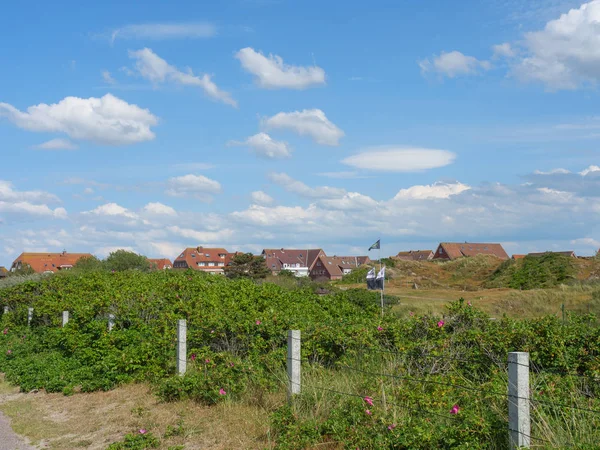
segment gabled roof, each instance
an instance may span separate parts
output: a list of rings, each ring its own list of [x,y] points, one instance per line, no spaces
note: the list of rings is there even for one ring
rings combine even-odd
[[[339,277],[343,276],[343,271],[340,265],[341,261],[339,257],[333,257],[321,256],[320,259],[325,269],[329,272],[330,276],[334,277],[335,276],[339,276]]]
[[[471,243],[467,242],[463,243],[450,243],[446,242],[439,244],[443,249],[450,259],[456,259],[464,256],[471,257],[482,254],[485,255],[492,255],[504,260],[510,259],[500,243]]]
[[[48,271],[55,272],[63,268],[71,268],[81,257],[92,257],[92,255],[88,253],[69,253],[65,252],[59,253],[35,253],[23,252],[13,263],[12,268],[15,269],[28,265],[37,273],[42,273]]]
[[[277,272],[282,270],[284,264],[300,264],[300,267],[307,267],[311,269],[319,255],[325,255],[322,249],[288,249],[282,248],[280,249],[264,249],[262,253],[263,256],[269,269]]]
[[[153,265],[155,265],[158,270],[162,270],[166,268],[171,268],[173,264],[172,263],[169,259],[165,258],[155,259],[150,259],[149,257],[148,261]]]
[[[207,248],[199,246],[201,247],[190,248],[186,248],[173,262],[185,261],[189,268],[199,269],[198,262],[211,263],[209,262],[217,263],[222,262],[226,265],[228,264],[231,258],[231,254],[224,248]],[[209,266],[202,266],[205,268],[212,267],[216,267],[216,264]]]
[[[433,255],[433,250],[411,250],[409,251],[402,251],[397,254],[396,258],[403,260],[414,261],[426,260],[430,259]]]
[[[511,258],[515,260],[522,259],[527,255],[523,254],[513,254]]]

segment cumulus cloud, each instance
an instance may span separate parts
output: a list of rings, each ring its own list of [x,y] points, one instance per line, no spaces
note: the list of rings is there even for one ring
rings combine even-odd
[[[196,198],[203,201],[210,201],[212,198],[212,194],[216,194],[220,193],[222,189],[220,183],[202,175],[197,175],[189,174],[187,175],[170,178],[167,183],[168,187],[165,194],[172,196],[179,197],[183,197],[187,196]]]
[[[394,200],[400,200],[409,199],[413,200],[436,199],[444,199],[471,189],[471,187],[465,184],[459,182],[447,183],[438,182],[431,185],[419,185],[411,186],[410,188],[402,189],[395,195]]]
[[[191,69],[186,72],[182,72],[157,55],[150,48],[144,48],[137,51],[129,51],[129,57],[135,60],[135,67],[139,75],[155,84],[170,82],[178,85],[199,87],[211,98],[232,106],[237,108],[237,102],[232,98],[230,94],[219,89],[208,74],[198,75],[194,75]]]
[[[113,202],[101,205],[94,209],[83,213],[85,214],[108,217],[122,217],[131,219],[135,219],[139,216],[133,212]]]
[[[35,146],[32,148],[43,150],[73,150],[78,149],[78,145],[67,139],[56,138]]]
[[[56,195],[43,191],[20,191],[16,190],[11,182],[4,180],[0,180],[0,200],[10,202],[16,202],[23,201],[35,203],[57,203],[61,201]]]
[[[306,67],[289,65],[284,63],[281,57],[270,54],[266,56],[250,47],[246,47],[237,52],[235,56],[240,62],[244,69],[255,76],[256,83],[261,87],[269,89],[289,88],[292,89],[304,89],[316,85],[325,84],[325,71],[321,68],[317,66]]]
[[[585,177],[586,176],[592,174],[596,175],[600,175],[600,166],[592,165],[589,166],[589,167],[578,173],[580,174],[580,175]]]
[[[0,103],[0,117],[5,117],[20,128],[30,131],[39,132],[63,133],[76,140],[89,140],[100,144],[115,145],[125,145],[152,140],[155,136],[150,127],[157,125],[158,120],[150,111],[128,103],[110,94],[106,95],[100,98],[91,97],[86,99],[75,97],[67,97],[55,104],[41,104],[29,107],[26,111],[21,111],[8,103]]]
[[[179,23],[157,23],[135,24],[129,24],[111,31],[110,38],[112,42],[118,39],[132,39],[159,40],[189,38],[208,38],[216,35],[217,29],[215,25],[207,22],[183,22]]]
[[[67,216],[67,211],[61,207],[53,209],[44,204],[34,204],[26,201],[8,202],[0,200],[0,213],[6,213],[21,214],[35,216],[46,216],[61,219],[65,219]]]
[[[263,191],[255,191],[251,193],[251,199],[253,204],[264,205],[270,205],[274,203],[274,199]]]
[[[495,45],[492,47],[493,53],[493,57],[496,58],[510,58],[514,56],[515,56],[515,52],[510,43],[507,42],[505,43]]]
[[[107,84],[115,84],[116,82],[116,81],[108,70],[104,70],[103,72],[102,70],[102,75],[103,81]]]
[[[217,243],[221,241],[230,239],[234,234],[234,230],[226,228],[216,231],[196,230],[189,228],[182,228],[178,226],[171,226],[167,229],[172,233],[187,239],[193,239],[199,243],[205,244],[210,243]]]
[[[261,132],[249,137],[244,142],[234,141],[230,141],[228,145],[246,146],[250,147],[255,154],[262,157],[273,159],[287,158],[291,157],[292,150],[288,143],[272,139],[267,133]]]
[[[414,172],[446,166],[454,162],[456,155],[450,151],[434,149],[387,146],[375,147],[346,158],[342,160],[342,163],[361,169],[380,171],[399,172]]]
[[[177,216],[176,210],[171,207],[163,204],[159,202],[151,202],[144,206],[143,211],[144,212],[150,215],[167,216]]]
[[[566,89],[575,89],[584,85],[596,85],[600,77],[600,32],[598,25],[600,18],[600,0],[594,0],[564,14],[557,19],[548,22],[542,30],[526,33],[524,39],[525,55],[514,68],[513,72],[516,76],[525,81],[537,81],[543,83],[551,90]]]
[[[450,52],[443,52],[439,55],[433,55],[431,59],[427,58],[422,60],[418,63],[423,74],[431,72],[451,78],[466,75],[476,75],[484,71],[491,69],[491,65],[489,61],[483,61],[471,56],[468,56],[458,51],[452,51]]]
[[[344,136],[344,132],[340,129],[328,119],[323,111],[319,109],[304,110],[300,111],[288,112],[281,112],[271,117],[262,120],[262,125],[268,129],[280,129],[292,131],[300,135],[310,137],[319,144],[324,145],[335,146],[339,145],[339,140]]]
[[[345,189],[330,187],[328,186],[310,187],[304,183],[293,178],[285,173],[271,173],[267,176],[271,181],[279,185],[289,192],[295,193],[302,196],[310,198],[342,198],[346,193]]]

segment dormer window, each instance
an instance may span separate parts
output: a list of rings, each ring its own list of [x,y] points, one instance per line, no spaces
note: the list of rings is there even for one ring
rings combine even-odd
[[[193,253],[191,254],[192,258],[195,258],[197,256],[195,255],[197,254]]]
[[[208,258],[209,256],[210,258],[210,254],[205,254],[204,256]]]

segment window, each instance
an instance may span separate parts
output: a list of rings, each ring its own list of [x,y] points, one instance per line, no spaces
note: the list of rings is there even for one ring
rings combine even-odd
[[[320,261],[318,261],[317,264],[318,268],[319,267],[322,265]]]
[[[272,268],[275,268],[275,264],[272,264]]]
[[[195,255],[197,254],[193,253],[191,254],[192,258],[195,258],[197,256]]]
[[[302,258],[304,256],[301,254],[299,254],[299,258]]]
[[[184,256],[183,252],[179,257],[179,258],[183,258]]]
[[[218,265],[219,267],[223,267],[224,265],[224,263],[223,262],[219,262]]]
[[[205,257],[210,257],[210,254],[205,254]]]
[[[197,265],[200,266],[206,266],[206,263],[204,262],[198,262]]]

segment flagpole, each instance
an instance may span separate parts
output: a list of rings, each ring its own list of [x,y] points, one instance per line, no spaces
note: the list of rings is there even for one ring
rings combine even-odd
[[[384,312],[384,295],[385,277],[385,273],[382,279],[381,299],[381,315],[383,318]],[[380,270],[380,274],[382,269],[381,250],[381,244],[380,242],[379,249],[379,254]]]

